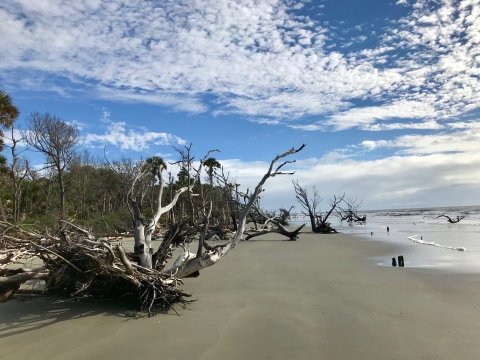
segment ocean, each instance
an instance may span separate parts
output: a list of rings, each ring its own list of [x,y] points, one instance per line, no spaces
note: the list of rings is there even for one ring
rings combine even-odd
[[[480,206],[466,206],[464,207],[449,207],[364,211],[360,211],[359,215],[367,215],[367,221],[363,223],[354,223],[342,222],[332,214],[330,218],[333,227],[342,233],[358,236],[360,242],[364,238],[377,241],[392,243],[397,245],[398,252],[385,259],[376,258],[372,259],[381,266],[392,266],[392,257],[404,256],[406,267],[427,268],[440,268],[463,272],[480,272]],[[289,223],[294,226],[305,222],[310,226],[308,219],[302,216],[298,216]],[[452,224],[444,217],[438,217],[441,215],[446,215],[453,219],[465,216],[459,223]]]

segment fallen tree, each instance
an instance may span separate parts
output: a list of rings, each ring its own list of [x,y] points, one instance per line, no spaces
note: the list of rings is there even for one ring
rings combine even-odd
[[[44,294],[66,296],[71,298],[94,297],[126,302],[153,316],[159,308],[171,307],[176,311],[174,305],[184,306],[192,300],[186,299],[191,296],[180,288],[183,277],[198,276],[200,270],[215,264],[228,254],[242,239],[246,226],[246,219],[268,178],[289,173],[280,170],[291,161],[286,161],[278,165],[279,160],[302,150],[304,145],[297,149],[292,149],[275,157],[270,164],[269,169],[259,182],[241,213],[237,230],[230,238],[208,226],[212,208],[211,201],[206,199],[202,194],[193,194],[194,182],[199,180],[203,159],[197,169],[193,169],[193,159],[190,155],[189,148],[182,155],[181,163],[184,168],[191,166],[196,175],[195,180],[184,189],[179,189],[174,198],[185,192],[193,204],[193,198],[197,198],[198,211],[196,215],[192,205],[190,217],[171,225],[156,252],[152,250],[151,244],[145,235],[150,231],[159,217],[159,213],[166,213],[173,204],[162,207],[159,200],[157,210],[151,220],[145,220],[141,208],[142,193],[146,182],[141,183],[148,171],[153,172],[159,181],[158,199],[161,200],[162,182],[161,173],[162,165],[158,162],[153,162],[148,169],[140,168],[134,179],[128,195],[136,228],[135,251],[131,252],[125,250],[121,243],[114,245],[108,241],[99,239],[90,232],[69,221],[60,220],[60,228],[52,235],[48,231],[30,230],[5,222],[0,222],[0,259],[3,267],[36,258],[42,261],[44,265],[34,269],[3,269],[0,273],[0,300],[7,300],[12,297],[22,284],[29,280],[45,280]],[[211,247],[206,241],[214,235],[223,237],[225,243]],[[183,247],[183,253],[167,268],[168,262],[176,247]],[[189,253],[187,245],[194,239],[198,240],[197,253]]]
[[[339,197],[335,196],[333,200],[329,201],[330,209],[322,214],[318,208],[319,205],[322,200],[318,193],[318,191],[314,185],[313,190],[313,195],[310,199],[307,189],[299,184],[298,181],[293,180],[292,182],[294,186],[297,201],[300,203],[303,208],[302,213],[310,219],[312,232],[317,233],[323,233],[327,234],[332,233],[337,233],[337,231],[333,228],[328,220],[330,216],[340,203],[344,200],[345,194]]]
[[[337,214],[341,221],[354,222],[366,222],[366,215],[362,216],[358,215],[358,209],[361,205],[363,201],[357,202],[357,199],[349,198],[345,199],[338,205],[336,210]]]
[[[294,241],[297,239],[300,232],[306,224],[304,224],[292,231],[290,231],[283,225],[286,225],[286,221],[293,206],[288,210],[284,209],[280,209],[280,214],[269,217],[263,213],[259,206],[258,207],[255,203],[252,207],[258,217],[266,219],[259,230],[258,228],[247,230],[248,235],[244,240],[249,240],[255,237],[270,233],[276,233],[288,237],[290,241]],[[272,227],[276,225],[276,228]]]
[[[444,217],[446,218],[448,222],[453,224],[455,223],[459,223],[463,218],[464,220],[465,216],[457,216],[456,219],[453,219],[448,216],[444,214],[440,215],[436,218]]]

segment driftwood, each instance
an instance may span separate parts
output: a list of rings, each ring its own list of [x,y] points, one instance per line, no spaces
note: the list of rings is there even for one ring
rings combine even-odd
[[[293,231],[288,231],[285,227],[278,223],[274,221],[271,221],[278,227],[276,228],[268,228],[261,230],[259,230],[249,234],[245,239],[246,240],[250,240],[251,238],[270,233],[277,233],[282,235],[288,237],[290,241],[294,241],[297,239],[300,232],[306,224],[301,225],[300,227]]]
[[[4,269],[0,274],[0,299],[8,300],[17,292],[22,284],[31,279],[41,279],[45,281],[44,294],[74,298],[95,297],[127,303],[151,315],[162,308],[173,308],[176,303],[183,307],[190,302],[187,298],[191,296],[180,288],[183,278],[197,276],[201,270],[216,263],[228,254],[243,238],[247,215],[255,204],[268,178],[293,173],[281,171],[283,167],[293,161],[285,161],[279,164],[278,160],[303,150],[304,145],[297,149],[294,148],[273,158],[267,171],[251,194],[240,215],[237,230],[233,235],[221,229],[209,228],[209,220],[212,210],[212,200],[206,203],[202,194],[201,225],[194,222],[194,216],[171,226],[155,253],[151,245],[151,231],[158,220],[158,214],[169,210],[174,202],[158,209],[152,220],[145,225],[140,224],[142,217],[135,218],[136,225],[135,230],[136,234],[134,252],[126,251],[121,244],[113,246],[107,239],[100,239],[81,227],[65,220],[60,220],[60,229],[53,234],[29,230],[4,222],[0,222],[0,258],[5,266],[35,258],[43,261],[43,266],[35,270],[17,269]],[[276,218],[268,220],[293,240],[303,227],[289,233]],[[166,268],[167,260],[172,257],[173,249],[183,247],[184,251],[173,263],[170,267]],[[185,246],[194,239],[198,239],[198,248],[196,253],[190,253]],[[212,247],[204,241],[215,236],[227,241]],[[191,185],[185,191],[190,200],[193,195]],[[141,235],[148,235],[147,242]],[[157,175],[162,169],[157,167]],[[143,239],[140,243],[137,236]],[[187,159],[191,161],[189,153]]]
[[[338,218],[342,221],[346,220],[348,222],[366,222],[366,215],[362,216],[358,215],[358,208],[362,205],[363,200],[357,203],[357,199],[347,198],[348,199],[343,199],[342,203],[338,205],[336,210]]]
[[[334,196],[334,199],[330,201],[330,210],[323,213],[323,214],[317,209],[322,199],[319,195],[315,186],[313,186],[313,196],[310,198],[306,187],[302,187],[297,181],[293,180],[292,182],[294,186],[297,201],[300,203],[303,209],[302,212],[303,215],[309,217],[313,233],[321,233],[326,234],[337,233],[336,229],[334,229],[328,219],[332,213],[341,202],[344,201],[345,193],[341,196]]]
[[[447,218],[447,220],[448,222],[453,224],[454,223],[458,223],[464,218],[466,217],[464,216],[457,216],[456,219],[453,219],[446,215],[442,214],[443,215],[439,215],[437,218],[443,217]]]
[[[5,301],[11,298],[27,280],[38,278],[45,280],[44,294],[72,297],[100,297],[128,303],[152,315],[160,308],[170,307],[176,304],[183,306],[191,301],[184,298],[191,296],[178,288],[182,282],[157,270],[144,268],[136,264],[138,257],[133,252],[126,252],[121,245],[112,247],[108,241],[99,241],[87,231],[65,220],[57,238],[49,235],[49,241],[41,234],[29,232],[7,223],[1,221],[0,228],[4,232],[0,238],[0,253],[8,251],[10,262],[29,259],[37,257],[43,261],[44,266],[34,270],[18,269],[0,269],[0,301]]]
[[[269,233],[277,233],[282,235],[288,237],[290,241],[295,241],[298,237],[298,235],[303,228],[306,224],[301,225],[300,227],[293,231],[289,231],[283,224],[286,223],[286,218],[293,206],[289,211],[278,216],[268,218],[257,205],[253,205],[252,207],[260,217],[267,218],[263,225],[263,229],[259,230],[255,229],[255,232],[249,233],[245,240],[249,240],[254,237],[260,236]],[[270,223],[276,226],[276,228],[269,227]]]
[[[196,255],[185,251],[182,255],[178,257],[173,266],[163,270],[162,272],[171,276],[175,275],[180,278],[184,278],[205,268],[215,264],[228,254],[243,238],[243,234],[246,228],[246,222],[248,214],[257,201],[260,194],[263,190],[263,186],[268,178],[280,175],[290,175],[294,172],[285,172],[281,169],[286,165],[295,161],[285,161],[278,165],[278,160],[297,153],[303,149],[305,145],[303,145],[297,149],[293,148],[285,153],[277,155],[271,162],[269,168],[266,173],[249,196],[249,199],[245,205],[243,210],[240,216],[237,230],[233,236],[224,244],[210,248],[205,246],[205,232],[208,224],[209,212],[205,214],[203,230],[200,233],[200,239]]]

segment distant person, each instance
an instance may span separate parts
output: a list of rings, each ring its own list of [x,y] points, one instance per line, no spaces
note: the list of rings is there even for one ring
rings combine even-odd
[[[389,227],[387,225],[387,233],[389,233]]]
[[[371,232],[371,236],[373,236],[373,232]]]

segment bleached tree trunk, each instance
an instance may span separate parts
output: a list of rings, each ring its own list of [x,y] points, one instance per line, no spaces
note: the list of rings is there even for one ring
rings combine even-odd
[[[0,197],[0,221],[4,221],[5,223],[6,219],[3,207],[2,199]]]
[[[134,238],[135,244],[134,249],[139,258],[139,265],[151,269],[152,267],[153,249],[151,245],[151,240],[157,224],[161,216],[171,210],[177,202],[182,193],[187,192],[191,195],[193,187],[199,180],[203,164],[206,157],[201,162],[192,183],[189,182],[188,186],[179,189],[175,191],[173,198],[167,206],[162,206],[162,197],[165,184],[162,174],[164,169],[162,165],[154,165],[154,171],[155,175],[159,182],[158,191],[156,195],[156,199],[154,213],[150,220],[145,220],[141,208],[144,194],[146,190],[146,186],[142,189],[138,195],[134,198],[133,193],[137,182],[147,175],[148,171],[153,170],[150,168],[146,168],[140,171],[134,179],[132,183],[131,187],[127,196],[133,209],[134,221]]]
[[[256,187],[239,218],[238,228],[234,236],[224,245],[214,247],[205,251],[201,247],[199,242],[199,248],[196,255],[189,252],[185,252],[178,257],[172,266],[162,271],[164,273],[177,278],[184,278],[207,267],[214,265],[240,242],[246,227],[246,219],[250,210],[254,205],[260,193],[262,192],[263,186],[268,178],[278,175],[293,174],[293,173],[286,173],[279,171],[283,166],[294,161],[287,161],[282,163],[274,170],[273,168],[278,160],[285,157],[296,153],[302,150],[305,145],[303,145],[298,149],[292,149],[278,156],[272,161],[268,170]]]
[[[162,176],[162,167],[156,167],[156,175],[159,180],[159,184],[158,191],[156,195],[156,206],[152,218],[147,221],[144,218],[141,208],[141,203],[143,198],[143,194],[141,194],[134,199],[130,197],[129,201],[134,210],[134,249],[139,258],[139,265],[148,268],[152,268],[152,257],[153,253],[152,242],[151,240],[156,226],[162,214],[169,212],[177,202],[181,194],[189,190],[189,187],[185,187],[178,189],[175,193],[171,202],[167,206],[162,206],[162,196],[165,183]],[[141,173],[139,177],[139,178],[145,174]],[[135,186],[135,180],[133,186]]]

